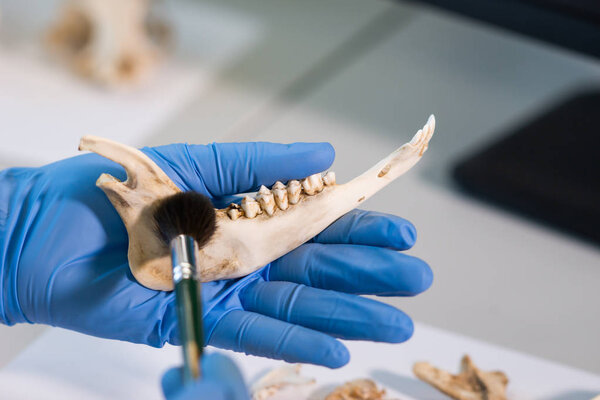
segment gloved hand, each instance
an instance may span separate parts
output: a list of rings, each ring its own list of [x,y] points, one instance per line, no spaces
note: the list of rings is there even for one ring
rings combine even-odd
[[[166,342],[179,344],[173,293],[150,290],[138,284],[130,273],[127,261],[127,233],[118,215],[102,191],[95,186],[96,179],[104,171],[124,180],[126,174],[119,165],[94,154],[85,154],[39,168],[16,168],[0,172],[0,232],[1,290],[0,317],[7,324],[25,322],[49,324],[97,336],[161,346]],[[205,333],[208,344],[261,356],[338,367],[349,360],[347,349],[336,338],[399,342],[411,337],[413,327],[410,318],[395,308],[355,294],[414,295],[428,288],[432,280],[431,270],[422,260],[394,251],[408,249],[415,242],[415,229],[410,223],[398,217],[355,210],[341,218],[311,241],[247,277],[203,284]],[[143,149],[182,190],[195,190],[207,195],[218,204],[224,196],[256,190],[260,184],[271,185],[277,180],[297,179],[328,169],[335,153],[329,144],[293,144],[250,143],[246,144],[170,145]]]
[[[163,375],[162,382],[163,392],[167,400],[246,400],[250,398],[242,376],[240,372],[233,361],[224,355],[218,353],[204,354],[201,362],[202,376],[199,380],[188,386],[184,387],[182,379],[182,372],[181,368],[173,368],[169,370]]]

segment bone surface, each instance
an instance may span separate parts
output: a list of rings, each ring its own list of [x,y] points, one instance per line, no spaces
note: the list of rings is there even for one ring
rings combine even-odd
[[[445,394],[457,400],[506,400],[506,387],[508,383],[508,379],[504,373],[499,371],[486,372],[478,369],[467,354],[461,359],[461,365],[459,374],[455,375],[435,367],[426,362],[419,362],[414,365],[413,371],[418,378],[428,383]]]
[[[48,44],[52,50],[63,58],[77,73],[106,85],[117,86],[139,82],[150,76],[165,51],[168,28],[161,22],[148,20],[151,0],[69,0],[65,2],[59,18],[48,33]]]
[[[247,195],[242,201],[243,217],[229,209],[217,210],[217,230],[210,242],[198,252],[199,277],[202,282],[242,277],[253,272],[306,242],[347,212],[355,208],[378,191],[413,167],[422,157],[434,132],[435,120],[433,115],[409,143],[405,144],[365,172],[348,183],[322,187],[321,191],[311,196],[302,194],[300,181],[289,181],[287,187],[288,209],[270,215],[262,212],[258,202]],[[129,262],[132,272],[141,284],[153,289],[172,290],[171,269],[168,250],[153,229],[151,213],[157,201],[179,190],[161,169],[139,150],[102,138],[87,136],[81,139],[80,149],[93,151],[124,166],[127,173],[127,181],[121,182],[108,174],[102,174],[96,183],[105,192],[123,220],[129,236]],[[277,185],[277,190],[282,190],[281,185]]]

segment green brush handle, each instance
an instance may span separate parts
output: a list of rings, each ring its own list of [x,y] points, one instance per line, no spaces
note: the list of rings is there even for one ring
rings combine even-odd
[[[200,291],[198,282],[192,278],[182,280],[175,284],[175,292],[180,336],[183,348],[184,364],[184,370],[183,377],[184,385],[201,377],[201,373],[199,361],[203,351],[203,342],[204,342]]]
[[[200,362],[204,344],[201,302],[201,285],[196,279],[195,243],[192,237],[185,235],[178,235],[171,242],[171,253],[173,269],[173,279],[175,291],[177,314],[184,359],[183,381],[186,385],[201,377]]]

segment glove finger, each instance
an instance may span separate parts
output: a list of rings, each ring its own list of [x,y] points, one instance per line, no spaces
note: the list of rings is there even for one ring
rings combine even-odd
[[[286,182],[291,179],[299,179],[325,170],[332,164],[335,154],[333,147],[328,143],[304,143],[282,144],[262,142],[252,142],[248,143],[215,143],[208,145],[170,145],[144,149],[145,153],[153,159],[182,190],[195,190],[216,197],[258,190],[260,185],[270,186],[278,180]]]
[[[181,368],[172,368],[164,374],[161,382],[164,395],[169,400],[175,399],[180,400],[195,400],[201,398],[222,400],[237,399],[243,400],[249,398],[247,390],[242,376],[239,370],[233,361],[225,355],[217,353],[210,353],[204,355],[201,362],[202,378],[188,387],[183,387],[182,372]]]
[[[307,363],[325,366],[331,368],[337,368],[346,364],[349,360],[349,352],[343,344],[329,335],[255,313],[239,310],[234,310],[225,315],[216,326],[209,340],[209,344],[222,348],[259,356],[282,360],[292,363]]]
[[[301,246],[272,263],[266,275],[267,281],[287,281],[318,288],[356,294],[366,294],[386,296],[413,296],[426,290],[431,286],[433,279],[433,274],[429,266],[423,261],[417,258],[388,249],[366,246],[339,244],[324,244],[310,243]]]
[[[326,244],[353,244],[392,248],[396,250],[406,250],[411,248],[415,244],[417,235],[414,225],[408,221],[395,215],[355,209],[349,212],[330,225],[330,226],[311,240],[310,242]]]
[[[161,382],[162,391],[166,399],[170,399],[174,397],[178,393],[181,391],[183,384],[181,367],[170,368],[162,377]]]
[[[245,288],[240,297],[243,306],[246,310],[258,313],[293,324],[298,325],[344,339],[397,343],[405,341],[410,338],[413,332],[413,324],[410,318],[401,311],[389,305],[359,296],[313,288],[288,282],[271,282],[257,281]]]

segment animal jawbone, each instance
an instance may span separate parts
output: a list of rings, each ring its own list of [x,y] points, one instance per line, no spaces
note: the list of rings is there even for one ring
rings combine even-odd
[[[202,282],[242,277],[249,274],[289,252],[315,236],[340,217],[354,208],[415,165],[425,152],[435,129],[435,120],[432,114],[422,129],[417,132],[411,141],[402,146],[364,173],[346,184],[336,184],[334,172],[312,175],[300,181],[292,180],[285,185],[278,181],[270,189],[262,185],[255,199],[246,195],[240,205],[234,204],[225,209],[216,210],[218,229],[207,245],[198,252],[199,277]],[[91,136],[81,138],[79,149],[92,151],[122,165],[127,172],[127,179],[122,182],[107,174],[102,174],[96,183],[106,194],[124,222],[129,238],[128,258],[132,273],[141,284],[149,288],[159,290],[173,290],[169,251],[156,232],[152,215],[157,201],[180,191],[164,172],[147,156],[141,151],[107,139]]]

